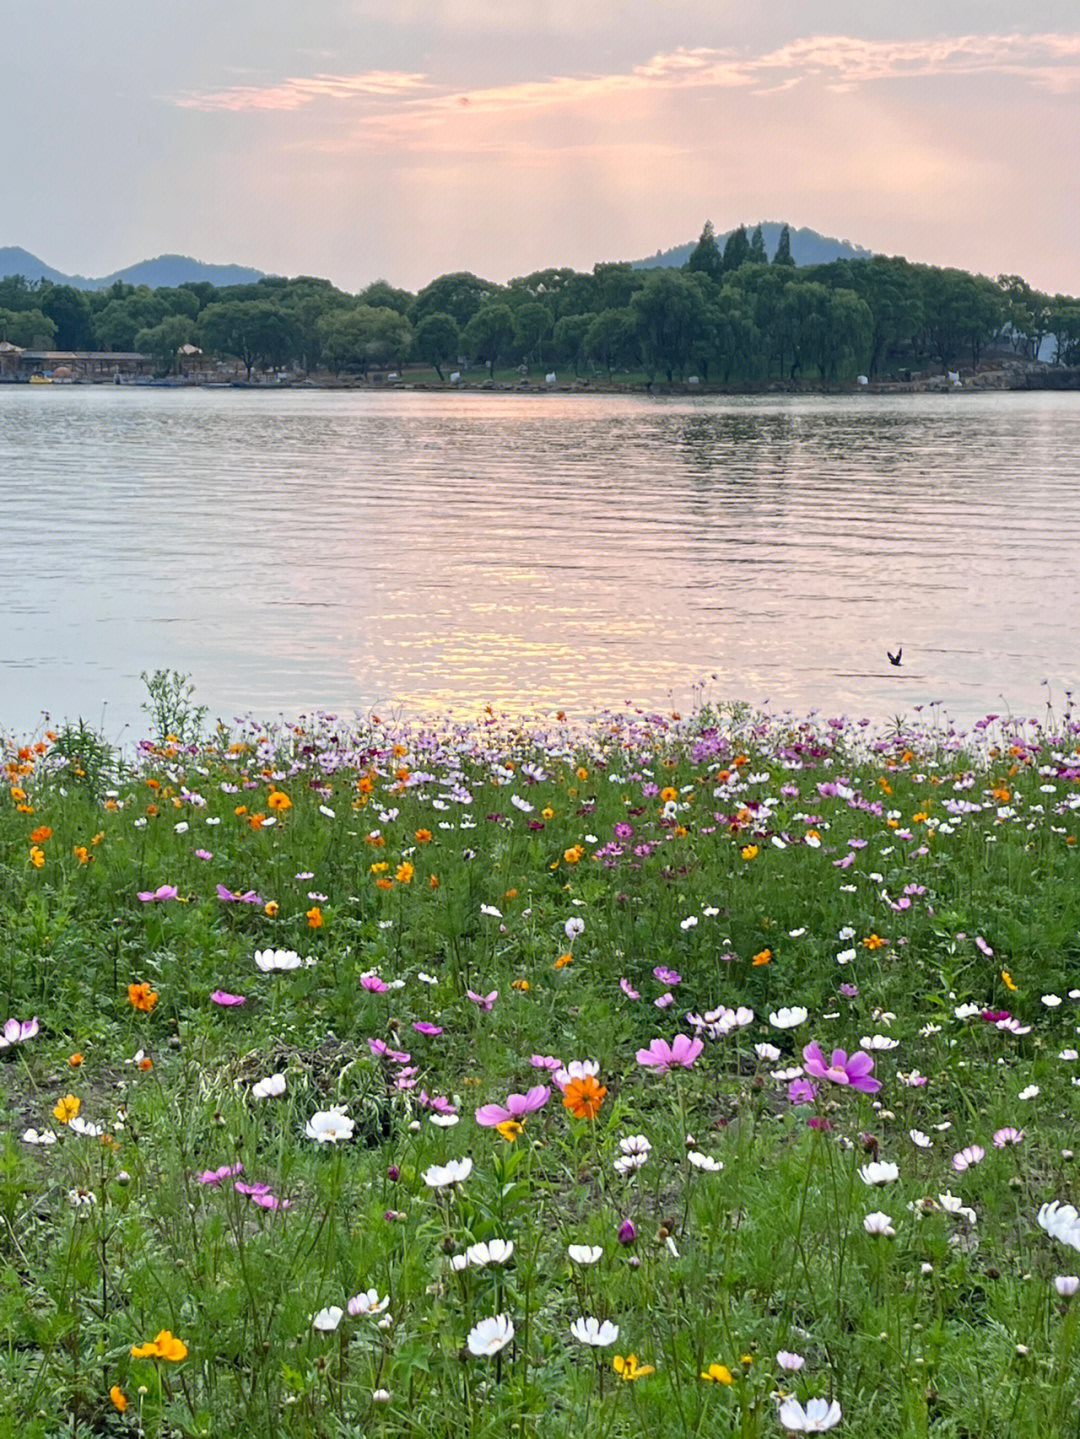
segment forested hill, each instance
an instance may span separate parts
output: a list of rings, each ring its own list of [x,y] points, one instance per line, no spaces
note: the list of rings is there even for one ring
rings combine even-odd
[[[769,221],[759,224],[766,257],[771,261],[775,255],[783,230],[788,228],[791,259],[796,266],[824,265],[837,260],[870,259],[873,252],[848,241],[825,236],[810,228],[793,228],[782,223]],[[695,247],[695,242],[689,242],[632,263],[634,269],[678,268],[687,263]],[[740,232],[734,230],[715,236],[721,250]]]
[[[46,280],[55,285],[65,285],[76,289],[91,291],[102,290],[117,282],[159,288],[170,288],[185,283],[205,282],[218,287],[254,283],[263,277],[263,271],[237,265],[212,265],[184,256],[170,254],[139,262],[100,278],[89,278],[79,275],[67,275],[46,264],[36,256],[20,247],[0,247],[0,278],[19,275],[31,282]]]

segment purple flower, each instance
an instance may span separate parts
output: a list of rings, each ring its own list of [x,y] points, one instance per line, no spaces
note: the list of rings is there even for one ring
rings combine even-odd
[[[144,903],[151,902],[157,902],[178,899],[178,887],[174,885],[163,885],[154,891],[143,891],[137,892],[137,898]]]
[[[653,976],[660,982],[666,985],[673,986],[678,985],[681,981],[681,975],[676,971],[664,966],[656,966],[653,971]]]
[[[550,1097],[551,1091],[548,1086],[533,1086],[525,1094],[513,1093],[508,1095],[505,1106],[496,1104],[489,1104],[482,1106],[475,1111],[475,1117],[478,1124],[487,1127],[493,1127],[511,1120],[520,1120],[529,1113],[537,1111],[545,1105]]]
[[[467,997],[478,1006],[482,1012],[489,1012],[498,998],[498,991],[492,991],[485,996],[483,996],[467,988]]]
[[[625,1219],[620,1226],[617,1233],[617,1238],[619,1243],[624,1246],[628,1246],[634,1242],[636,1238],[636,1230],[633,1222],[629,1219]]]
[[[868,1052],[859,1050],[849,1056],[844,1049],[833,1049],[830,1060],[826,1060],[817,1042],[813,1041],[803,1048],[803,1057],[806,1069],[811,1076],[843,1086],[848,1086],[869,1094],[878,1092],[882,1087],[880,1081],[872,1077],[874,1061]]]
[[[614,824],[614,835],[620,839],[628,839],[632,837],[634,833],[633,826],[626,822],[621,821]]]
[[[400,1171],[398,1166],[392,1163],[387,1170],[387,1178],[392,1182],[396,1182],[400,1176]]]
[[[981,935],[976,935],[974,942],[978,949],[987,957],[993,957],[994,951]]]
[[[852,984],[842,983],[839,987],[839,994],[846,998],[853,998],[858,996],[858,987]]]
[[[641,1049],[636,1052],[637,1062],[646,1067],[653,1067],[657,1073],[663,1074],[676,1065],[687,1068],[691,1067],[704,1048],[703,1041],[699,1038],[690,1039],[687,1035],[678,1034],[670,1045],[663,1039],[654,1039],[647,1049]]]
[[[14,1018],[10,1018],[5,1022],[0,1039],[0,1051],[35,1037],[39,1031],[39,1020],[35,1017],[26,1021],[20,1021]]]
[[[632,987],[628,980],[624,977],[619,980],[621,991],[631,1000],[636,1000],[640,998],[640,993]]]
[[[415,1031],[423,1035],[431,1037],[437,1036],[443,1032],[443,1028],[426,1021],[413,1022],[413,1027]]]
[[[225,1007],[243,1005],[246,1001],[246,997],[229,993],[219,989],[217,989],[210,994],[211,1001],[221,1006]]]
[[[217,1186],[225,1179],[235,1176],[242,1172],[243,1168],[242,1162],[238,1161],[233,1165],[224,1165],[215,1170],[206,1170],[195,1176],[197,1182],[204,1185]]]
[[[792,1104],[810,1103],[814,1101],[817,1091],[812,1082],[800,1076],[790,1082],[787,1089],[788,1097]]]

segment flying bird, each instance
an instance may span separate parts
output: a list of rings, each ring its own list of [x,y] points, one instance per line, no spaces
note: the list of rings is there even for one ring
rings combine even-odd
[[[887,650],[887,655],[890,662],[893,666],[898,667],[901,665],[902,650],[902,646],[900,646],[895,655],[890,651]]]

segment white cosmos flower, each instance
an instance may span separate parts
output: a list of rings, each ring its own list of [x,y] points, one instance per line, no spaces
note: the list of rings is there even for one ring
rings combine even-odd
[[[448,1114],[434,1113],[429,1116],[431,1123],[439,1127],[449,1128],[458,1124],[460,1120],[460,1116],[456,1114]]]
[[[1074,1206],[1057,1201],[1042,1205],[1038,1213],[1037,1222],[1050,1236],[1080,1251],[1080,1216]]]
[[[344,1311],[340,1306],[330,1306],[322,1309],[312,1316],[312,1325],[315,1329],[325,1332],[331,1332],[337,1329],[343,1317]]]
[[[583,1265],[591,1265],[597,1263],[603,1254],[603,1248],[599,1246],[593,1246],[570,1244],[567,1251],[570,1258],[573,1262]]]
[[[621,1156],[612,1163],[617,1174],[624,1175],[631,1173],[642,1166],[648,1161],[648,1155],[645,1151]]]
[[[769,1023],[774,1027],[782,1030],[796,1027],[806,1021],[808,1017],[808,1010],[803,1007],[790,1007],[771,1012],[769,1016]]]
[[[790,1433],[818,1433],[828,1431],[841,1421],[841,1409],[838,1401],[834,1400],[830,1403],[820,1398],[811,1398],[804,1407],[795,1398],[787,1398],[779,1405],[778,1420],[781,1427]]]
[[[300,968],[304,962],[295,950],[268,949],[255,952],[254,960],[260,972],[289,971]]]
[[[68,1129],[84,1137],[98,1138],[104,1134],[103,1126],[87,1121],[80,1116],[76,1116],[68,1122]]]
[[[980,1006],[976,1004],[968,1002],[957,1006],[954,1010],[954,1014],[957,1019],[962,1020],[973,1017],[981,1012]]]
[[[786,1351],[779,1351],[776,1356],[776,1360],[779,1367],[788,1372],[797,1372],[803,1368],[805,1363],[805,1358],[797,1353]]]
[[[344,1113],[343,1107],[338,1106],[326,1111],[317,1111],[305,1127],[305,1136],[320,1143],[335,1143],[352,1138],[356,1123]]]
[[[445,1166],[434,1165],[425,1170],[422,1177],[429,1187],[439,1189],[451,1187],[463,1182],[472,1171],[473,1161],[469,1156],[458,1160],[449,1160]]]
[[[467,1347],[473,1355],[482,1357],[496,1354],[513,1340],[515,1331],[513,1323],[508,1314],[502,1314],[480,1321],[470,1332],[467,1339]]]
[[[879,1186],[896,1181],[899,1176],[899,1168],[895,1163],[884,1161],[875,1161],[862,1166],[858,1171],[860,1178],[869,1186]]]
[[[972,1208],[964,1206],[961,1198],[947,1191],[938,1195],[938,1200],[943,1210],[951,1215],[960,1215],[973,1224],[977,1222],[977,1214]],[[1080,1248],[1080,1242],[1076,1247]]]
[[[577,1318],[570,1326],[571,1335],[582,1343],[594,1347],[608,1347],[618,1339],[619,1327],[609,1321],[603,1321],[591,1316]]]
[[[921,1148],[927,1148],[932,1147],[933,1143],[932,1139],[923,1132],[912,1128],[909,1132],[909,1137],[915,1145]]]
[[[34,1145],[51,1145],[57,1143],[57,1135],[50,1130],[40,1131],[33,1128],[29,1128],[22,1133],[22,1141]]]
[[[389,1296],[384,1296],[380,1301],[377,1288],[370,1288],[366,1291],[360,1292],[349,1299],[347,1305],[348,1313],[352,1316],[376,1316],[384,1312],[389,1304]]]
[[[865,1231],[870,1235],[886,1237],[895,1237],[895,1230],[892,1223],[891,1216],[885,1213],[878,1211],[866,1215],[863,1222]]]
[[[757,1057],[764,1062],[773,1063],[777,1062],[781,1057],[781,1051],[770,1043],[759,1043],[754,1046]]]
[[[1058,1294],[1063,1297],[1072,1297],[1080,1287],[1080,1277],[1076,1276],[1059,1275],[1054,1278],[1054,1285]]]
[[[506,1264],[514,1253],[514,1242],[501,1239],[493,1239],[487,1242],[476,1243],[467,1248],[466,1257],[469,1263],[477,1267],[485,1267],[489,1264]]]
[[[698,1169],[709,1172],[720,1172],[724,1167],[724,1163],[696,1150],[692,1150],[688,1152],[689,1162]]]
[[[1028,1100],[1037,1096],[1040,1092],[1039,1086],[1033,1084],[1028,1086],[1019,1093],[1018,1098],[1021,1100]]]
[[[1049,1008],[1057,1008],[1062,1002],[1061,997],[1055,994],[1046,994],[1041,997],[1041,1001],[1043,1005]]]
[[[860,1047],[869,1051],[885,1051],[895,1049],[899,1044],[898,1040],[879,1034],[865,1036],[860,1039]]]
[[[286,1077],[284,1073],[275,1073],[256,1082],[253,1086],[251,1092],[253,1098],[260,1099],[283,1095],[286,1090]]]
[[[624,1137],[619,1140],[619,1147],[624,1155],[648,1155],[652,1147],[648,1138],[643,1133]]]

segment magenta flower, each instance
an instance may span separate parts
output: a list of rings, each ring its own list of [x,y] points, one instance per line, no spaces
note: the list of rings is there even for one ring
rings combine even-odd
[[[653,1067],[658,1074],[666,1073],[671,1067],[676,1065],[687,1068],[691,1067],[704,1048],[704,1042],[699,1038],[690,1039],[687,1035],[678,1034],[670,1045],[664,1039],[654,1039],[647,1049],[637,1050],[636,1055],[638,1063],[646,1067]]]
[[[817,1042],[813,1041],[803,1048],[803,1057],[807,1073],[816,1078],[823,1079],[842,1086],[848,1086],[869,1094],[878,1092],[882,1087],[880,1081],[872,1077],[874,1061],[868,1052],[860,1050],[848,1055],[844,1049],[833,1049],[830,1060],[826,1060]]]
[[[174,885],[163,885],[154,891],[143,891],[137,892],[137,898],[144,903],[172,900],[178,898],[178,887]]]
[[[618,1230],[617,1235],[618,1242],[624,1246],[628,1246],[634,1242],[636,1238],[636,1229],[632,1221],[628,1218],[623,1221]]]
[[[525,1094],[513,1093],[508,1095],[505,1106],[496,1104],[487,1104],[480,1107],[475,1111],[476,1122],[485,1127],[494,1127],[509,1120],[521,1120],[529,1113],[537,1111],[545,1105],[550,1097],[551,1091],[548,1086],[533,1086]]]
[[[368,1042],[371,1053],[377,1057],[401,1064],[408,1064],[411,1058],[409,1053],[390,1048],[385,1041],[379,1038],[369,1038]]]
[[[624,977],[619,980],[621,991],[631,1000],[636,1000],[640,998],[640,993],[632,987],[629,981]]]
[[[443,1032],[443,1028],[426,1021],[413,1022],[413,1027],[415,1031],[423,1035],[431,1037],[437,1036]]]
[[[263,906],[265,900],[252,889],[242,893],[231,891],[219,882],[216,887],[217,897],[223,902],[237,902]]]
[[[214,991],[210,995],[211,1001],[221,1006],[225,1007],[243,1005],[246,1001],[246,997],[229,993],[219,989]]]
[[[225,1179],[234,1177],[242,1172],[243,1168],[242,1162],[238,1161],[232,1165],[224,1165],[215,1170],[206,1170],[195,1176],[197,1182],[204,1185],[218,1186]]]
[[[563,1067],[562,1061],[554,1056],[534,1054],[530,1059],[530,1063],[533,1067],[547,1070],[553,1072]]]
[[[681,983],[681,975],[676,971],[664,966],[659,966],[654,968],[653,975],[658,981],[666,985],[674,986]]]
[[[376,974],[364,974],[361,978],[361,985],[365,990],[377,993],[384,993],[388,991],[388,985]]]
[[[799,1077],[788,1083],[787,1092],[789,1100],[792,1104],[812,1103],[816,1097],[817,1092],[816,1087],[812,1082],[803,1077]]]
[[[207,850],[201,848],[194,851],[195,856],[201,860],[206,861],[212,860],[213,856],[213,853]]]
[[[482,1012],[489,1012],[498,998],[498,991],[492,991],[485,996],[483,996],[467,988],[467,997],[478,1006]]]
[[[247,1196],[260,1207],[270,1210],[285,1209],[290,1207],[290,1200],[279,1200],[272,1192],[269,1185],[265,1183],[248,1184],[238,1180],[233,1186],[236,1191]]]

